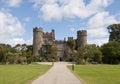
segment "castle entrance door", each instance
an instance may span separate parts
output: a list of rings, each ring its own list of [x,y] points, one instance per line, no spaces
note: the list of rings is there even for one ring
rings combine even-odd
[[[58,61],[62,61],[62,57],[58,56]]]

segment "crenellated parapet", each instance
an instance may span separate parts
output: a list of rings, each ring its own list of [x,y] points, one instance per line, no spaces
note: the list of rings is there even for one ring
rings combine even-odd
[[[43,28],[39,27],[40,28],[36,27],[34,29],[33,27],[33,32],[43,32]]]
[[[66,42],[63,40],[55,40],[54,43],[57,44],[64,44]]]
[[[87,36],[87,31],[85,30],[81,30],[77,31],[77,36]]]
[[[68,40],[74,40],[73,37],[68,37]]]

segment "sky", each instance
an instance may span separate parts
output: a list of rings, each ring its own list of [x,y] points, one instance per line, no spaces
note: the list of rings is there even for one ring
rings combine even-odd
[[[108,29],[107,31],[107,26],[111,25],[112,24],[116,24],[120,23],[120,0],[0,0],[0,43],[2,43],[9,44],[13,46],[17,44],[32,44],[33,36],[33,28],[36,27],[42,27],[45,32],[49,31],[50,33],[51,29],[55,29],[55,38],[58,40],[63,40],[65,36],[67,39],[68,35],[69,37],[73,36],[75,40],[77,37],[77,31],[80,30],[87,30],[87,38],[88,44],[92,44],[101,45],[108,42],[109,36]]]

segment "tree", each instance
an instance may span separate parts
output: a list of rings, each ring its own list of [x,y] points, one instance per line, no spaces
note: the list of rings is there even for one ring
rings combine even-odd
[[[17,44],[14,48],[16,49],[19,54],[19,58],[21,62],[24,61],[22,62],[26,61],[25,62],[27,61],[27,63],[31,63],[32,59],[32,54],[33,46],[31,45],[21,44]],[[37,58],[38,58],[38,57],[37,56]],[[35,57],[35,59],[36,59],[36,58]]]
[[[87,46],[83,46],[78,49],[78,55],[80,61],[82,61],[78,63],[86,63],[91,62],[89,63],[95,62],[99,62],[97,63],[101,62],[102,58],[102,54],[98,47],[95,45],[85,45]]]
[[[109,41],[116,41],[120,42],[120,24],[113,24],[107,27],[107,28],[110,35],[109,37]]]
[[[108,43],[104,44],[101,48],[102,54],[103,52],[103,61],[104,63],[113,64],[119,64],[120,62],[120,43],[116,41],[111,41]]]
[[[15,58],[10,55],[16,53],[16,50],[9,45],[7,44],[0,44],[0,62],[5,63],[3,64],[9,63],[10,59],[13,58]]]
[[[55,62],[56,61],[58,60],[57,55],[57,47],[55,45],[51,45],[49,44],[47,45],[43,45],[42,49],[41,50],[41,55],[37,56],[36,55],[37,61],[39,60],[40,61],[53,61],[53,58]]]
[[[0,44],[0,62],[3,62],[5,57],[4,56],[4,48],[2,44]]]
[[[70,40],[67,41],[67,43],[70,47],[71,51],[72,49],[72,52],[75,46],[75,40],[70,39]]]

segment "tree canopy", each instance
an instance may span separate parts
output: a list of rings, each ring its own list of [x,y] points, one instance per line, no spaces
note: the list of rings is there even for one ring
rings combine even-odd
[[[71,50],[73,50],[75,46],[75,40],[71,40],[73,39],[69,40],[68,39],[67,43],[70,47]]]
[[[94,62],[98,63],[102,61],[102,53],[99,48],[95,45],[84,45],[86,46],[79,47],[77,52],[73,52],[71,55],[71,56],[73,60],[71,61],[74,61],[79,64],[93,63],[96,63]]]
[[[105,63],[112,64],[116,64],[120,63],[120,43],[116,41],[112,41],[108,43],[103,45],[101,48],[103,55],[103,62]]]
[[[113,25],[109,25],[107,28],[110,35],[109,37],[109,41],[116,41],[120,42],[120,24],[111,24]]]

